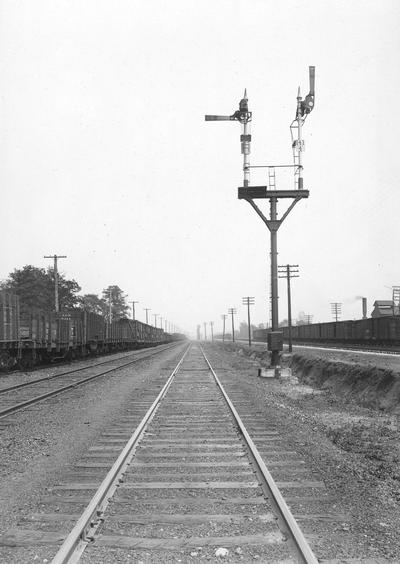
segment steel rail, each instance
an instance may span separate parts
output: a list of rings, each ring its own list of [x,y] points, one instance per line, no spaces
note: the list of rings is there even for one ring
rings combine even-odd
[[[35,397],[0,411],[0,420],[25,408],[40,402],[76,387],[88,383],[90,381],[108,374],[112,372],[131,365],[145,358],[148,358],[166,350],[164,349],[161,351],[157,351],[152,354],[140,357],[118,366],[102,372],[72,383]]]
[[[189,345],[162,389],[120,454],[114,464],[101,484],[86,508],[54,557],[51,564],[73,564],[79,561],[80,556],[93,537],[94,532],[102,521],[102,515],[109,502],[110,498],[122,480],[122,476],[134,455],[134,450],[146,427],[154,415],[159,405],[169,388],[184,359],[192,346]]]
[[[390,351],[387,349],[376,349],[356,347],[346,347],[342,345],[335,346],[331,345],[326,346],[320,343],[300,344],[294,342],[293,347],[303,348],[318,349],[324,350],[332,352],[349,352],[354,353],[387,356],[398,356],[400,352],[399,350],[394,350]]]
[[[301,562],[308,564],[318,564],[318,560],[313,553],[309,545],[295,519],[285,501],[280,491],[257,449],[239,415],[221,383],[211,365],[202,348],[200,347],[204,358],[220,389],[237,424],[244,438],[248,448],[257,466],[263,481],[272,499],[276,505],[284,522],[286,528],[301,557]]]
[[[147,352],[148,348],[142,349],[131,352],[125,355],[118,358],[109,359],[105,361],[89,365],[52,375],[39,378],[35,380],[29,381],[11,386],[4,388],[0,388],[0,395],[5,393],[11,391],[36,384],[45,381],[49,381],[59,377],[75,373],[93,368],[114,362],[134,356],[138,356],[138,353],[143,352]],[[164,346],[164,348],[156,351],[156,353],[167,349],[174,345],[169,344]]]
[[[339,345],[335,346],[333,342],[328,345],[325,345],[318,341],[313,342],[309,340],[307,345],[304,341],[300,342],[293,341],[293,347],[303,348],[320,349],[335,352],[348,352],[364,354],[373,354],[385,356],[396,356],[400,355],[400,349],[380,348],[363,348],[363,345],[358,346],[344,345]],[[252,340],[253,345],[267,345],[267,341]],[[249,339],[235,338],[235,342],[243,342],[247,343]],[[222,342],[222,338],[215,338],[214,340]],[[285,342],[283,346],[287,347],[288,346]],[[228,344],[232,341],[226,341]]]

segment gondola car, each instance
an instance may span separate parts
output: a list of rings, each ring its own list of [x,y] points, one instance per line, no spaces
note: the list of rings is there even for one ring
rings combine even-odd
[[[42,361],[51,361],[59,359],[72,359],[89,355],[161,344],[172,340],[171,336],[160,329],[134,320],[120,319],[108,323],[102,316],[78,308],[73,310],[58,313],[41,311],[37,309],[27,309],[21,310],[18,296],[1,290],[0,295],[0,370],[7,370],[18,364],[26,369]]]

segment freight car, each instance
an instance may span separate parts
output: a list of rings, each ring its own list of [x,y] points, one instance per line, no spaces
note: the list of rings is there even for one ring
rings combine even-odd
[[[393,317],[369,318],[358,320],[353,320],[292,326],[292,338],[293,342],[312,342],[341,345],[350,345],[389,348],[396,348],[400,347],[400,316],[391,316]],[[283,327],[284,340],[288,340],[288,327]]]
[[[21,311],[18,296],[2,291],[0,295],[0,370],[7,370],[16,365],[26,368],[41,362],[62,359],[72,359],[89,355],[156,345],[175,340],[161,329],[134,320],[122,319],[109,323],[100,315],[79,309],[57,313],[31,309]]]
[[[318,323],[292,326],[292,341],[300,343],[314,343],[359,346],[377,348],[400,348],[400,316],[390,316],[392,317],[370,318],[358,320]],[[253,331],[253,339],[256,341],[267,341],[267,335],[270,329],[258,329]],[[289,338],[289,331],[288,327],[282,327],[284,340],[287,342]]]

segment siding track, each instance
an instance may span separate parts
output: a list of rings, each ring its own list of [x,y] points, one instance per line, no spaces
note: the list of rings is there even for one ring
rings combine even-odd
[[[59,510],[33,516],[35,527],[29,530],[14,529],[0,539],[0,546],[36,546],[63,543],[52,562],[56,564],[77,562],[98,563],[138,561],[149,562],[195,561],[214,560],[218,549],[229,550],[226,562],[247,562],[257,558],[262,562],[317,562],[237,413],[199,346],[190,346],[154,401],[154,389],[134,403],[135,416],[129,415],[102,436],[101,443],[90,448],[87,456],[65,482],[53,488],[52,495],[44,501],[47,508],[55,507]],[[263,434],[273,439],[275,432],[264,429]],[[139,412],[147,412],[137,427]],[[92,498],[77,520],[83,504]]]
[[[129,366],[143,359],[148,358],[160,353],[174,345],[165,345],[150,350],[148,349],[128,355],[89,365],[64,372],[3,388],[0,388],[0,420],[37,403],[81,385],[85,384],[110,373]],[[111,367],[105,370],[101,367],[105,365],[111,365]],[[57,379],[63,378],[62,385]]]

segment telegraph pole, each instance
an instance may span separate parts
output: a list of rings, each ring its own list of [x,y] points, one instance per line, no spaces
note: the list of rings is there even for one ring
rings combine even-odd
[[[232,333],[232,342],[235,342],[234,327],[234,316],[236,313],[236,309],[234,308],[229,308],[228,313],[229,314],[231,315]]]
[[[225,326],[227,315],[228,314],[225,314],[221,315],[221,317],[223,321],[223,344],[225,340]]]
[[[148,324],[148,312],[151,311],[151,308],[142,308],[145,310],[146,314],[146,324]]]
[[[207,338],[207,327],[206,329],[207,323],[205,322],[203,323],[204,329],[204,339],[206,342]]]
[[[110,287],[109,292],[109,322],[111,325],[112,319],[112,290]]]
[[[305,317],[306,324],[311,324],[313,319],[313,315],[309,314],[308,313]]]
[[[250,305],[254,305],[255,301],[254,302],[254,297],[248,297],[248,296],[242,298],[242,303],[243,305],[247,305],[248,323],[248,337],[249,347],[251,347],[251,333],[250,314]]]
[[[160,326],[162,330],[163,328],[163,318],[164,317],[160,316]]]
[[[59,258],[67,258],[67,256],[63,255],[58,255],[54,254],[49,256],[44,256],[44,258],[52,258],[54,261],[54,273],[55,295],[55,310],[57,314],[59,311],[59,302],[58,281],[58,264],[57,262]]]
[[[292,327],[291,304],[291,290],[290,279],[295,277],[299,277],[298,265],[290,265],[289,264],[282,266],[278,266],[278,278],[287,278],[287,286],[288,308],[288,325],[289,347],[289,352],[292,352]]]
[[[333,302],[332,304],[331,302],[331,312],[334,317],[336,322],[337,322],[342,312],[342,303],[337,302]]]
[[[141,303],[138,301],[130,301],[129,303],[133,304],[132,305],[132,319],[135,320],[135,304],[137,303]]]
[[[157,329],[157,317],[160,315],[158,314],[153,314],[155,326]]]
[[[314,97],[315,67],[311,66],[309,70],[310,93],[302,100],[299,88],[297,97],[296,116],[291,126],[293,155],[294,159],[294,165],[272,165],[250,166],[249,160],[251,139],[250,130],[250,123],[252,119],[252,114],[248,108],[248,101],[246,89],[243,98],[239,104],[239,109],[230,116],[210,115],[205,116],[205,121],[238,121],[241,125],[242,134],[240,138],[243,157],[243,186],[238,188],[238,198],[247,201],[263,221],[270,232],[271,256],[271,304],[272,330],[268,335],[268,348],[271,352],[271,366],[277,368],[280,364],[280,352],[283,348],[283,333],[279,331],[278,308],[277,232],[277,231],[290,212],[300,200],[309,196],[309,191],[303,189],[303,174],[302,153],[304,149],[304,142],[302,136],[302,127],[306,118],[314,107]],[[295,190],[277,190],[275,183],[275,168],[293,168]],[[268,186],[256,186],[250,187],[250,168],[268,168]],[[278,220],[277,207],[278,199],[292,199],[291,204]],[[270,204],[269,219],[255,203],[255,199],[268,199]],[[293,140],[293,134],[297,132],[297,138]]]
[[[213,328],[214,322],[212,321],[210,321],[211,335],[211,337],[212,343],[214,339],[213,338]]]

